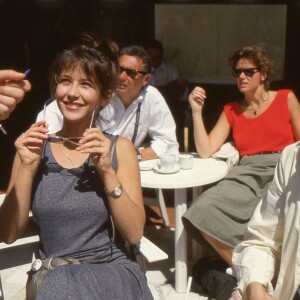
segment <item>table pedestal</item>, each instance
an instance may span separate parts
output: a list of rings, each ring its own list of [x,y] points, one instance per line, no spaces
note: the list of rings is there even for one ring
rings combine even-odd
[[[187,189],[175,189],[175,226],[176,230],[175,231],[175,288],[176,292],[181,293],[186,292],[187,282],[187,234],[183,226],[181,218],[187,210]]]
[[[185,293],[187,286],[187,234],[185,230],[181,219],[184,214],[187,210],[187,188],[181,189],[175,189],[175,229],[176,227],[175,234],[175,288],[176,292],[181,293]],[[202,193],[203,187],[193,187],[193,200]],[[193,241],[192,248],[192,254],[194,257],[197,250],[197,243]]]
[[[223,161],[211,158],[203,159],[194,156],[194,165],[192,169],[184,170],[171,174],[162,174],[152,171],[141,171],[141,183],[142,187],[157,189],[174,189],[175,218],[175,290],[179,293],[185,293],[187,286],[187,234],[183,226],[182,217],[185,213],[187,209],[187,188],[193,188],[193,199],[201,193],[201,187],[208,184],[215,182],[223,178],[227,174],[228,170],[227,164]]]

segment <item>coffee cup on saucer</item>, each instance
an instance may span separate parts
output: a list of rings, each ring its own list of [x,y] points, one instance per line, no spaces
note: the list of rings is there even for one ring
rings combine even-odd
[[[193,155],[191,154],[180,154],[179,157],[180,168],[184,170],[192,169],[193,167]]]
[[[163,169],[167,170],[171,170],[175,169],[177,160],[177,156],[174,154],[168,153],[164,153],[159,156],[160,167]]]

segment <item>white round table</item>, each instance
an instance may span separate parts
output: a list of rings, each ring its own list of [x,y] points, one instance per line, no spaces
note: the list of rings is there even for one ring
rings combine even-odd
[[[192,169],[188,170],[180,170],[179,172],[171,174],[162,174],[158,173],[153,170],[145,171],[141,171],[141,185],[146,188],[163,189],[174,189],[175,221],[175,292],[182,293],[186,292],[187,280],[187,235],[184,229],[181,218],[187,209],[187,188],[193,188],[193,198],[199,195],[200,191],[199,187],[215,182],[225,177],[228,171],[228,166],[224,161],[211,158],[206,159],[202,159],[198,157],[194,157],[194,164]]]

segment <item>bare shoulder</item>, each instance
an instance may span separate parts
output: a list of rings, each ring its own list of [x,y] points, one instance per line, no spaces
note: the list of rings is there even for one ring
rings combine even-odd
[[[139,172],[138,162],[137,157],[137,153],[134,147],[134,146],[130,140],[124,137],[119,137],[116,147],[117,147],[117,152],[119,167],[125,171],[125,173],[131,172],[131,176],[132,175]]]
[[[129,147],[130,149],[130,147],[134,148],[133,144],[132,143],[129,139],[125,137],[119,136],[117,143],[118,147],[126,147],[124,148]]]
[[[296,96],[292,90],[288,93],[288,99],[291,100],[289,99],[293,100],[297,100],[298,101],[297,97]]]
[[[126,153],[126,155],[125,156],[131,153],[131,152],[135,154],[133,155],[136,155],[136,150],[135,152],[134,146],[131,141],[127,138],[119,136],[117,143],[117,147],[118,155],[123,154],[121,153]]]
[[[300,107],[299,106],[299,101],[293,91],[290,91],[288,95],[288,104],[290,108]]]

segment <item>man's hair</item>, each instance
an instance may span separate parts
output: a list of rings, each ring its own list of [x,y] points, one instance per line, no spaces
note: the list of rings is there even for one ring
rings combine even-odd
[[[119,54],[119,57],[125,55],[138,57],[138,58],[142,59],[143,63],[143,71],[150,73],[151,71],[151,59],[147,51],[141,46],[135,45],[131,45],[133,46],[129,46],[122,48]]]
[[[150,48],[152,49],[156,49],[160,50],[162,56],[163,56],[164,50],[163,46],[161,42],[155,39],[153,39],[149,40],[146,44],[146,49]]]

